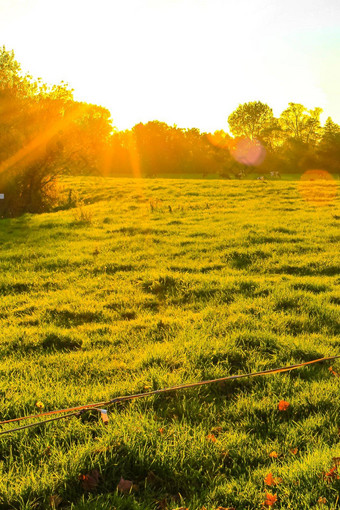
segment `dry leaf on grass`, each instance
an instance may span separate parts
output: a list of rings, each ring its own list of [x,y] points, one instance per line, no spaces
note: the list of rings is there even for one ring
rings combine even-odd
[[[327,499],[324,497],[319,497],[317,502],[320,506],[325,504],[327,503]]]
[[[276,485],[282,482],[282,479],[278,477],[273,477],[271,472],[264,478],[264,483],[269,486]]]
[[[266,498],[263,504],[268,507],[274,506],[277,500],[277,496],[276,494],[266,493]]]
[[[334,370],[332,366],[328,368],[330,369],[329,370],[332,375],[336,377],[340,377],[340,374]]]
[[[118,491],[124,494],[126,494],[132,491],[137,491],[139,487],[130,480],[125,480],[122,476],[117,486]]]
[[[85,491],[90,491],[94,490],[98,486],[99,480],[99,472],[96,468],[94,470],[87,474],[83,474],[79,476],[79,480],[81,481],[82,486]]]
[[[278,453],[276,451],[272,451],[269,455],[269,457],[274,458],[278,458]]]
[[[337,466],[335,464],[335,466],[331,468],[328,472],[323,475],[325,481],[330,482],[340,478],[337,470]]]
[[[296,455],[298,451],[298,448],[292,448],[291,450],[290,448],[290,453],[293,453],[291,454]]]
[[[206,437],[206,439],[212,442],[216,442],[217,439],[216,438],[214,434],[208,434]]]
[[[279,412],[280,411],[285,411],[289,408],[290,404],[287,401],[281,400],[278,405]]]

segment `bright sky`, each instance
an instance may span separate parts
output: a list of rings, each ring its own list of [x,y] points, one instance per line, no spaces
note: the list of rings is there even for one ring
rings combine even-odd
[[[242,102],[260,100],[269,104],[277,115],[287,107],[289,101],[300,102],[310,108],[317,106],[324,108],[323,120],[329,115],[340,124],[340,0],[0,0],[0,44],[14,50],[17,59],[25,70],[49,83],[68,82],[75,91],[75,99],[103,105],[111,110],[114,125],[121,129],[128,128],[141,121],[159,120],[182,127],[198,127],[203,131],[228,130],[227,117]]]

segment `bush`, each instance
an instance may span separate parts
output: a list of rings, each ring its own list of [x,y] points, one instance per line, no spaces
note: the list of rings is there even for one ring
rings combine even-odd
[[[4,199],[0,201],[0,217],[15,217],[25,213],[41,213],[51,210],[57,203],[59,195],[59,189],[57,181],[57,173],[51,164],[51,154],[46,156],[29,164],[20,168],[11,168],[0,174],[0,192],[4,195]]]

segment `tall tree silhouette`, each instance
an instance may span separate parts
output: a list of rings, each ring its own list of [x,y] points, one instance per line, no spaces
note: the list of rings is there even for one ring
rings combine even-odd
[[[232,134],[237,137],[245,137],[253,140],[261,137],[264,132],[270,128],[273,122],[273,111],[268,105],[258,101],[250,102],[241,105],[232,113],[228,116],[228,121]]]

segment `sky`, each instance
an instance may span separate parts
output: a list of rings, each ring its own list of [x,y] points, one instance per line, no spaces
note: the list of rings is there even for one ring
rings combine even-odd
[[[197,127],[202,131],[228,130],[228,116],[241,103],[258,100],[267,103],[277,116],[288,106],[288,102],[300,102],[308,108],[320,107],[324,110],[322,121],[331,116],[335,122],[340,123],[340,0],[0,0],[0,44],[15,52],[16,59],[21,63],[22,69],[50,84],[66,81],[73,89],[75,99],[104,106],[110,110],[114,125],[121,129],[127,129],[139,122],[158,120],[186,128]]]

